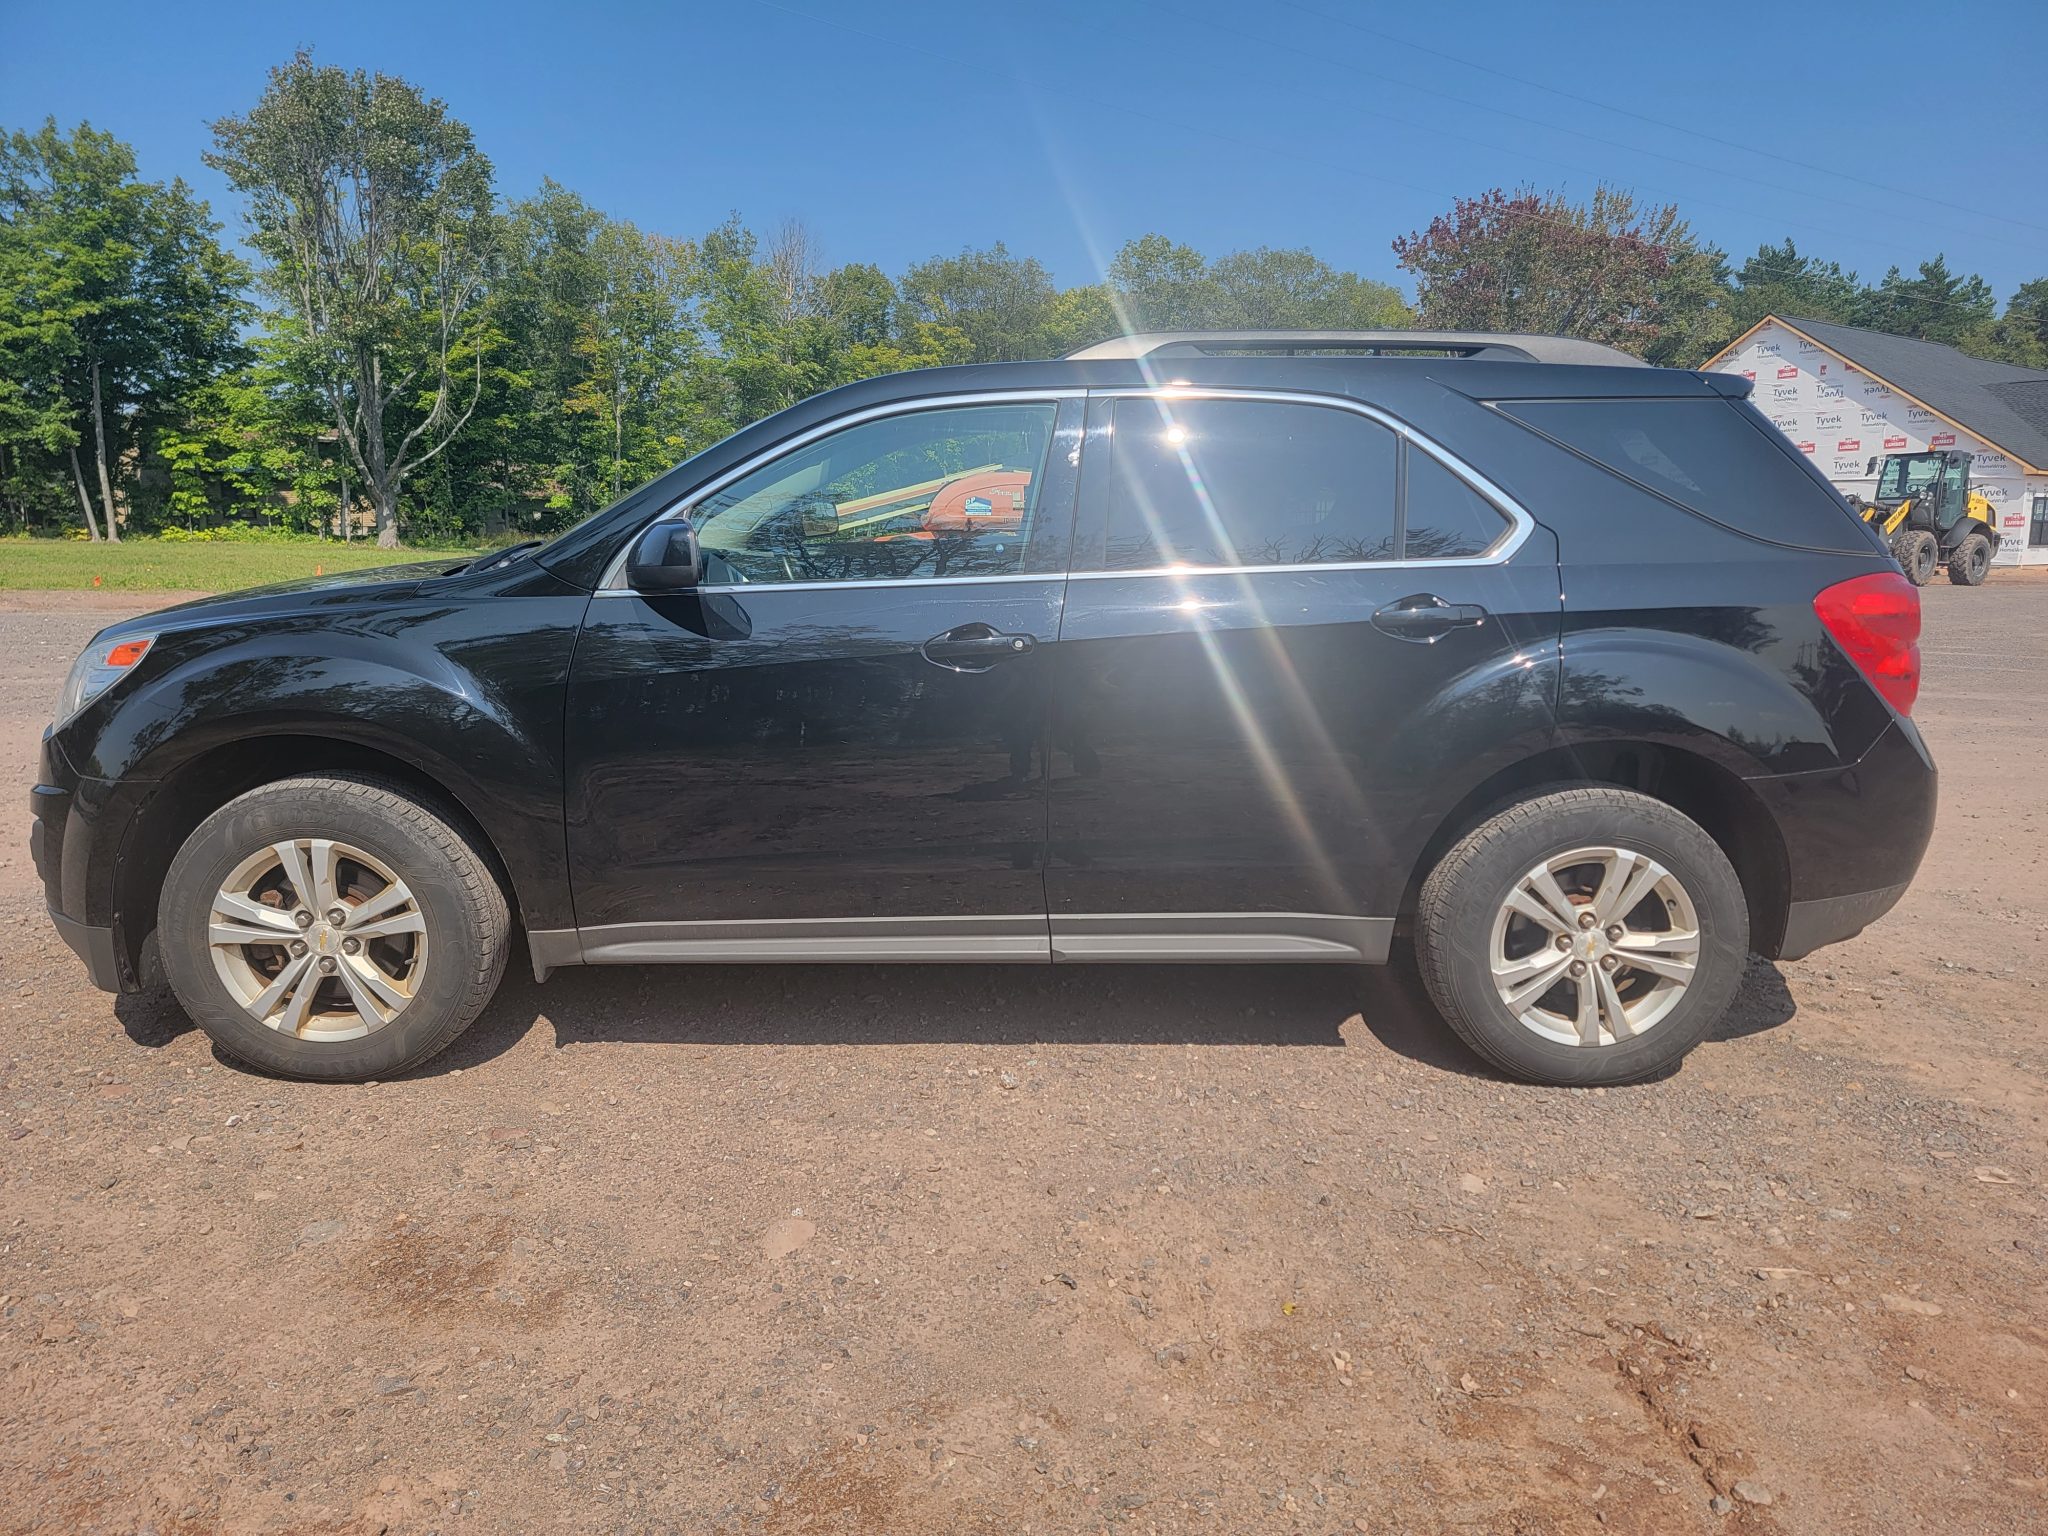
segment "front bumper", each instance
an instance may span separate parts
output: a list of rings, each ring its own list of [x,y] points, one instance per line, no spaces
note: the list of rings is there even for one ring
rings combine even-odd
[[[35,785],[30,792],[31,819],[29,841],[32,860],[44,886],[47,911],[60,937],[85,963],[93,985],[110,993],[123,990],[124,978],[112,927],[91,925],[65,912],[65,855],[67,836],[73,825],[74,793],[64,786],[45,782]],[[46,740],[43,759],[43,778],[58,777],[52,770],[57,760]],[[73,854],[83,854],[82,845]]]
[[[85,963],[89,978],[94,986],[105,992],[118,993],[125,989],[111,928],[90,926],[73,920],[51,909],[48,914],[60,937]]]

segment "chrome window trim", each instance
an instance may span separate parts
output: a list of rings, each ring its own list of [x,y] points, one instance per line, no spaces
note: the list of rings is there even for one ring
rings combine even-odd
[[[721,594],[1081,580],[1393,570],[1500,565],[1512,558],[1535,530],[1535,519],[1517,500],[1467,462],[1384,409],[1344,396],[1298,391],[1176,385],[1087,388],[1062,387],[997,391],[885,403],[827,421],[757,454],[668,507],[635,532],[612,561],[595,597],[641,597],[624,582],[625,566],[634,540],[656,523],[675,518],[697,502],[781,456],[839,430],[887,417],[969,405],[1103,398],[1227,399],[1307,405],[1347,410],[1370,419],[1433,458],[1509,520],[1509,528],[1487,550],[1476,555],[1382,561],[1260,565],[1171,566],[1129,569],[834,581],[709,584],[693,589],[700,594]]]
[[[1069,577],[1063,572],[1027,573],[916,578],[889,578],[724,584],[703,584],[682,595],[746,594],[752,595],[789,591],[840,590],[851,588],[919,588],[950,585],[1016,584],[1030,582],[1064,583]],[[601,597],[640,596],[632,588],[599,590],[595,595]]]
[[[633,543],[655,524],[678,517],[692,506],[772,461],[833,433],[877,419],[965,406],[1043,401],[1055,403],[1086,398],[1085,388],[1067,386],[991,391],[886,402],[828,420],[765,449],[690,492],[635,529],[608,567],[594,596],[639,596],[623,579]],[[919,585],[1023,579],[1004,575],[784,583],[766,582],[699,586],[697,592],[725,592],[828,587]],[[1049,573],[1035,573],[1037,579],[1046,579]]]
[[[1107,577],[1221,575],[1403,569],[1499,565],[1513,557],[1535,529],[1535,519],[1515,498],[1456,454],[1438,444],[1401,419],[1380,408],[1349,397],[1312,392],[1166,384],[1090,389],[1089,398],[1229,399],[1297,404],[1349,410],[1394,431],[1397,437],[1430,456],[1508,519],[1510,526],[1487,549],[1476,555],[1361,562],[1333,562],[1252,566],[1207,565],[1155,567],[1130,570],[1070,571],[1070,579],[1102,579]]]

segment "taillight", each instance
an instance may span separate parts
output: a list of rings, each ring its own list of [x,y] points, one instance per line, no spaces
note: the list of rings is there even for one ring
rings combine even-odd
[[[1825,588],[1814,599],[1815,612],[1831,637],[1886,700],[1901,714],[1910,714],[1919,688],[1921,612],[1919,592],[1901,573],[1881,572],[1853,578]]]

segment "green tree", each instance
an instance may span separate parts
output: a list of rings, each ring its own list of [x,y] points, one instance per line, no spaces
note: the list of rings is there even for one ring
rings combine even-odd
[[[213,127],[216,150],[206,157],[248,199],[252,244],[266,260],[264,284],[297,323],[302,366],[328,396],[340,438],[375,508],[380,545],[396,546],[400,495],[406,478],[445,449],[468,421],[483,391],[484,354],[475,331],[496,226],[489,163],[444,104],[396,77],[318,66],[305,51],[273,70],[263,98],[246,116],[221,118]]]
[[[168,521],[190,528],[272,518],[305,531],[320,527],[326,510],[325,489],[332,480],[321,452],[317,402],[301,393],[287,391],[259,364],[224,374],[192,393],[178,417],[158,430],[154,451],[165,467],[169,486],[164,508]]]
[[[1964,346],[1977,355],[2033,369],[2048,369],[2048,277],[2034,279],[2018,288],[2001,316],[1965,339]]]
[[[1205,260],[1199,251],[1154,232],[1125,243],[1110,263],[1106,279],[1128,333],[1204,328],[1217,303]]]
[[[896,287],[878,266],[855,262],[826,273],[820,284],[820,298],[824,315],[837,330],[846,347],[879,346],[891,340],[892,322],[898,299]]]
[[[1735,288],[1730,304],[1738,333],[1770,314],[1791,318],[1808,318],[1854,325],[1864,289],[1854,272],[1846,271],[1839,264],[1801,255],[1789,237],[1779,245],[1763,245],[1732,274]]]
[[[499,241],[500,267],[490,295],[493,323],[506,336],[501,375],[485,379],[494,396],[480,407],[476,425],[483,444],[466,439],[450,452],[461,457],[466,470],[495,459],[497,479],[507,500],[536,500],[550,509],[580,514],[593,509],[599,472],[583,453],[584,422],[566,404],[583,382],[587,364],[581,348],[585,324],[603,283],[593,246],[606,217],[570,190],[547,179],[535,195],[510,205]]]
[[[1362,330],[1397,328],[1412,323],[1413,316],[1396,288],[1333,268],[1306,249],[1261,248],[1229,254],[1210,264],[1206,278],[1215,298],[1205,323],[1221,328],[1254,328]]]
[[[1396,288],[1332,267],[1305,248],[1241,250],[1210,261],[1192,247],[1155,233],[1127,242],[1112,261],[1107,274],[1112,305],[1132,331],[1199,329],[1294,329],[1361,330],[1396,328],[1413,323],[1413,315]]]
[[[1734,308],[1735,293],[1726,256],[1717,246],[1693,244],[1688,236],[1672,245],[1667,270],[1656,286],[1657,336],[1644,347],[1644,359],[1659,366],[1691,368],[1701,364],[1737,335],[1741,327]]]
[[[1056,289],[1046,269],[1034,258],[1012,256],[1001,241],[986,250],[965,250],[956,256],[931,259],[907,270],[898,284],[910,334],[920,325],[949,328],[965,338],[972,362],[1029,360],[1048,356]]]
[[[1125,333],[1118,315],[1117,301],[1108,284],[1100,283],[1067,288],[1057,293],[1049,314],[1050,355],[1058,357]]]
[[[597,289],[583,316],[576,347],[584,376],[564,401],[564,409],[587,420],[595,433],[593,458],[607,467],[610,497],[668,467],[681,455],[682,435],[672,417],[678,400],[672,386],[690,365],[695,346],[688,319],[689,286],[695,264],[695,249],[682,243],[645,235],[629,223],[607,223],[598,229],[590,250],[598,275]]]
[[[835,383],[829,323],[820,315],[793,312],[785,277],[762,258],[759,239],[734,216],[704,237],[698,246],[695,316],[708,342],[700,367],[694,370],[686,391],[694,431],[712,440]]]
[[[50,119],[36,134],[13,133],[0,146],[0,299],[0,433],[17,454],[65,454],[91,536],[118,539],[121,520],[113,486],[182,400],[238,355],[246,270],[219,246],[207,206],[182,182],[142,183],[129,147],[83,123],[68,137]],[[78,453],[89,439],[101,505],[96,519]]]
[[[1994,292],[1980,276],[1961,277],[1948,271],[1944,256],[1920,263],[1917,277],[1906,279],[1895,265],[1875,288],[1865,290],[1859,301],[1857,323],[1894,334],[1954,345],[1991,324],[1996,312]]]

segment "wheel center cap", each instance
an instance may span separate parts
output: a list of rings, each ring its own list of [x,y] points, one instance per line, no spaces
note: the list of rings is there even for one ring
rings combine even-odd
[[[335,930],[329,925],[323,922],[315,925],[312,938],[312,947],[315,953],[322,956],[331,956],[339,951],[339,939]]]

